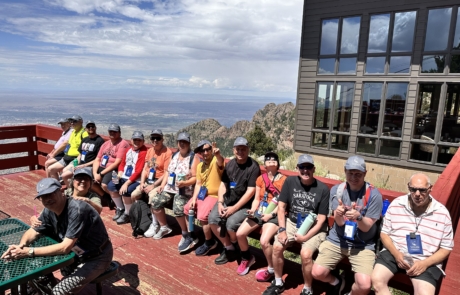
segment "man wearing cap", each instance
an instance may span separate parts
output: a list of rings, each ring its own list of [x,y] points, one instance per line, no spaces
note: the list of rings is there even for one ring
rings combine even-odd
[[[133,131],[131,142],[132,146],[125,154],[118,168],[118,173],[117,178],[111,180],[108,185],[108,189],[113,200],[116,206],[116,213],[113,217],[113,220],[117,222],[117,224],[124,224],[130,222],[129,213],[133,201],[131,198],[131,194],[139,184],[146,157],[147,149],[144,144],[144,134],[140,131]]]
[[[121,127],[117,124],[113,123],[108,126],[109,139],[111,140],[106,141],[101,147],[93,163],[93,168],[94,184],[91,189],[101,197],[109,193],[107,186],[112,177],[112,172],[114,171],[118,172],[118,167],[130,146],[129,142],[121,138]]]
[[[260,173],[260,168],[258,163],[249,156],[249,150],[248,141],[243,137],[237,137],[233,146],[234,159],[230,160],[227,164],[224,170],[218,192],[218,202],[213,208],[208,218],[212,230],[222,243],[224,248],[220,255],[215,260],[215,264],[224,264],[236,258],[237,242],[236,231],[246,217],[245,212],[250,209],[255,192],[256,181]]]
[[[171,160],[172,151],[163,144],[163,133],[160,129],[156,129],[150,132],[150,139],[152,147],[148,149],[146,156],[144,169],[141,178],[140,185],[135,189],[131,195],[133,199],[140,199],[144,193],[148,195],[149,201],[150,204],[157,192],[156,188],[161,185],[163,178]],[[144,234],[145,237],[152,237],[157,233],[159,226],[152,209],[152,223],[149,228]]]
[[[371,287],[371,277],[375,260],[375,240],[377,232],[377,224],[382,212],[382,196],[378,190],[364,180],[367,172],[364,158],[357,156],[352,156],[347,159],[344,167],[346,182],[333,186],[330,193],[330,206],[333,213],[335,222],[325,242],[321,244],[318,256],[312,270],[313,278],[331,284],[328,294],[340,294],[344,286],[344,280],[341,276],[337,277],[330,273],[344,257],[348,258],[355,274],[352,289],[352,295],[369,294]]]
[[[58,123],[63,131],[62,135],[61,136],[55,144],[53,149],[46,157],[47,159],[45,163],[45,168],[47,175],[47,177],[49,177],[48,172],[48,167],[62,159],[62,158],[65,154],[65,152],[72,130],[70,127],[70,123],[67,118],[61,118]]]
[[[432,187],[431,182],[427,175],[421,173],[417,173],[411,176],[408,185],[408,193],[393,200],[386,211],[380,236],[384,248],[378,255],[372,275],[372,284],[376,294],[391,294],[388,285],[389,280],[397,273],[407,274],[411,279],[414,289],[414,294],[425,294],[434,295],[438,281],[445,274],[442,268],[443,261],[447,259],[454,246],[452,222],[449,211],[430,194]]]
[[[40,199],[45,208],[39,217],[41,223],[38,227],[27,230],[22,237],[18,245],[12,245],[2,254],[1,259],[19,259],[38,256],[52,256],[69,253],[71,250],[77,253],[75,261],[72,265],[60,270],[64,277],[53,289],[53,294],[71,294],[78,293],[83,287],[105,271],[108,267],[113,257],[113,249],[105,227],[98,213],[87,203],[68,198],[61,192],[61,184],[54,178],[45,178],[38,182],[37,189],[38,194],[35,199]],[[36,240],[41,234],[60,242],[54,245],[34,248],[28,246]]]
[[[273,256],[272,256],[275,279],[263,294],[266,295],[273,295],[282,293],[285,289],[282,279],[284,262],[284,258],[283,254],[285,250],[296,242],[300,244],[302,249],[300,253],[302,265],[302,270],[304,281],[304,287],[300,295],[313,295],[312,282],[313,280],[311,272],[313,264],[312,257],[326,237],[328,227],[327,222],[327,216],[329,209],[329,188],[323,183],[314,177],[315,169],[313,157],[309,155],[305,154],[299,156],[297,165],[298,175],[288,177],[283,185],[278,202],[278,218],[279,228],[273,246]],[[311,214],[316,217],[310,228],[305,234],[297,232],[303,221]]]
[[[195,254],[198,256],[206,255],[208,252],[217,247],[217,241],[213,240],[211,228],[208,223],[208,217],[212,209],[216,204],[218,196],[218,192],[225,163],[220,151],[215,142],[212,143],[207,140],[201,140],[198,144],[194,151],[197,154],[201,154],[203,161],[197,165],[197,178],[195,187],[192,198],[189,201],[184,208],[184,213],[188,215],[190,209],[194,210],[196,215],[202,226],[205,238],[205,243],[196,249]]]
[[[83,139],[88,136],[87,132],[83,127],[83,120],[80,115],[75,115],[68,119],[73,129],[68,141],[69,147],[67,151],[61,160],[48,167],[47,171],[49,176],[58,180],[59,178],[59,173],[76,158],[79,156],[79,148]]]
[[[79,169],[86,167],[92,167],[94,161],[101,147],[105,142],[103,138],[97,134],[96,129],[96,124],[92,121],[88,121],[86,125],[86,130],[89,136],[85,137],[82,141],[78,149],[79,154],[77,158],[78,163],[75,167],[73,163],[71,163],[65,167],[61,175],[61,178],[67,186],[69,180],[72,176],[74,170]]]

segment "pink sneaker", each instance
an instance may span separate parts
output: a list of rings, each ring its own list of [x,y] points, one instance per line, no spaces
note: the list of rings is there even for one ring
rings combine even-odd
[[[267,270],[269,269],[262,269],[258,271],[257,271],[255,276],[257,281],[262,282],[267,282],[272,280],[274,276],[274,273],[271,273]]]
[[[255,262],[255,257],[253,256],[251,256],[250,260],[245,260],[243,259],[240,264],[237,270],[237,273],[240,275],[246,275],[248,272],[250,268]]]

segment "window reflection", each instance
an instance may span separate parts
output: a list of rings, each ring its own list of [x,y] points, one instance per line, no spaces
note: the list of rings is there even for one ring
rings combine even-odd
[[[441,95],[441,84],[421,84],[419,87],[419,93],[415,118],[415,124],[412,137],[415,139],[425,140],[430,141],[434,141],[436,125],[439,103]]]
[[[321,55],[336,54],[337,45],[338,29],[338,24],[339,20],[337,19],[331,19],[327,20],[323,20],[322,25],[321,42],[320,53]]]
[[[442,124],[441,135],[440,140],[444,142],[456,143],[460,143],[460,114],[459,110],[460,90],[460,84],[452,84],[448,86],[444,111],[444,116]]]
[[[360,23],[361,17],[357,16],[359,17],[354,17],[344,18],[342,22],[342,28],[341,45],[340,54],[353,54],[358,52],[359,35],[360,27]]]
[[[437,163],[444,164],[449,164],[449,163],[455,154],[458,150],[458,147],[457,147],[442,146],[438,147],[438,152]]]
[[[450,73],[460,73],[460,55],[452,55],[451,59],[450,68]]]
[[[331,136],[331,149],[336,149],[340,150],[347,151],[348,149],[349,136],[345,135],[341,135],[333,134]]]
[[[338,73],[341,74],[356,74],[356,58],[341,58],[339,62],[339,69]]]
[[[388,83],[385,103],[384,118],[382,132],[382,136],[401,137],[402,129],[402,125],[404,117],[405,110],[407,89],[408,83]]]
[[[387,48],[389,28],[390,18],[390,14],[383,14],[379,15],[371,15],[369,34],[368,45],[368,53],[379,53],[386,52]]]
[[[392,52],[405,52],[412,51],[413,42],[415,25],[416,17],[416,11],[411,11],[409,12],[405,12],[395,13],[395,18],[393,31],[392,48]]]
[[[434,141],[429,141],[428,139],[426,144],[415,143],[411,144],[411,148],[410,157],[411,160],[416,160],[420,161],[431,162],[432,157],[434,148]]]
[[[422,61],[422,67],[421,72],[424,73],[443,73],[444,69],[445,57],[441,55],[424,55]]]
[[[323,82],[318,84],[316,103],[315,122],[314,127],[320,129],[329,129],[330,110],[332,106],[333,88],[333,82]]]
[[[375,138],[362,137],[358,137],[357,146],[357,152],[360,153],[372,154],[373,156],[375,153],[376,144],[377,139]]]
[[[454,39],[453,41],[453,45],[454,49],[460,49],[460,9],[458,9],[457,16],[455,31]]]
[[[343,82],[341,83],[337,83],[336,89],[335,106],[334,115],[333,130],[347,132],[349,133],[352,110],[352,104],[354,96],[354,83],[349,83]]]
[[[389,73],[397,74],[408,73],[409,73],[410,67],[411,57],[409,56],[392,56],[390,59],[390,64]]]
[[[329,137],[327,133],[324,133],[312,132],[312,146],[317,147],[327,148],[328,146],[328,137]]]
[[[359,133],[368,134],[372,134],[377,135],[379,114],[381,104],[381,100],[383,85],[383,83],[363,83],[363,93],[362,104]]]
[[[442,8],[440,9],[435,9],[429,10],[426,36],[425,41],[425,51],[447,50],[447,45],[449,33],[451,16],[452,12],[452,8]]]
[[[384,156],[393,157],[399,157],[400,153],[400,149],[401,143],[402,142],[393,140],[381,139],[380,142],[380,155]]]
[[[384,74],[385,64],[385,57],[368,57],[366,61],[366,74]]]
[[[335,58],[328,58],[324,59],[320,59],[319,64],[318,74],[335,74]]]

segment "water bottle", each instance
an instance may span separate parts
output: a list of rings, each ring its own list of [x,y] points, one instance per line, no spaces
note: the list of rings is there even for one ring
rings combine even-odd
[[[73,167],[79,166],[78,165],[78,160],[76,157],[73,161]]]
[[[307,233],[312,226],[315,221],[317,216],[316,214],[311,212],[304,220],[302,224],[298,230],[297,229],[297,233],[303,236]]]
[[[177,177],[177,181],[185,181],[186,179],[186,175],[184,174],[178,174]],[[185,195],[185,187],[181,187],[180,189],[179,187],[179,195]]]
[[[273,212],[273,211],[276,207],[278,203],[278,199],[279,195],[275,195],[272,199],[268,206],[267,207],[266,211],[265,209],[265,214],[269,214]]]
[[[194,231],[194,227],[195,215],[194,209],[191,208],[189,211],[188,216],[189,227],[189,231],[192,232]]]
[[[387,210],[390,204],[389,200],[387,199],[386,198],[383,202],[382,211],[382,216],[385,216]]]
[[[403,251],[403,256],[404,254],[403,258],[406,263],[411,267],[413,266],[414,262],[413,258],[412,258],[411,254],[407,253],[409,252]]]
[[[256,213],[258,216],[262,216],[262,213],[263,215],[265,211],[268,206],[268,202],[266,201],[269,193],[265,192],[263,199],[260,203],[258,208],[256,212]]]
[[[113,171],[112,174],[112,180],[113,184],[118,184],[119,182],[119,180],[118,175],[116,171]]]

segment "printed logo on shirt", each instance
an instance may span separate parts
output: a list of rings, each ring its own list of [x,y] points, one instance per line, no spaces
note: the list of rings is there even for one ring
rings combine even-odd
[[[293,190],[292,199],[292,203],[291,208],[292,206],[293,212],[305,212],[306,207],[307,208],[311,208],[311,209],[315,208],[315,199],[316,193],[313,193],[307,192],[303,190],[299,190],[294,188]]]
[[[156,157],[152,157],[148,162],[148,167],[151,168],[153,167],[156,168],[156,159],[157,159]]]
[[[82,143],[82,151],[92,151],[90,152],[94,151],[95,145],[96,144],[88,143]]]

